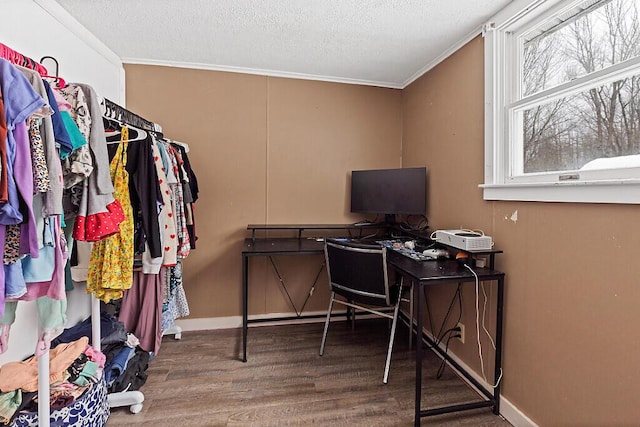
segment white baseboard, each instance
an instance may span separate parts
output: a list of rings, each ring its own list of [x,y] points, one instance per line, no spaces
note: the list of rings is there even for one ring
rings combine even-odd
[[[317,311],[315,312],[305,312],[303,316],[317,316],[308,318],[304,317],[297,318],[295,313],[291,312],[285,313],[272,313],[248,316],[248,320],[260,320],[260,323],[251,323],[248,327],[266,326],[288,324],[319,323],[324,322],[326,318],[326,311]],[[230,316],[228,317],[205,318],[191,319],[176,319],[175,324],[181,327],[183,331],[195,331],[225,329],[242,328],[242,316]],[[293,318],[288,320],[276,320],[270,321],[267,319],[273,319],[276,318]],[[337,315],[344,314],[344,311],[334,310],[333,313]],[[360,315],[359,318],[365,318],[369,315]]]
[[[507,399],[501,396],[500,401],[500,414],[511,424],[515,427],[537,427],[539,426],[529,418]]]
[[[175,324],[181,327],[183,331],[199,331],[223,329],[227,329],[238,328],[242,326],[242,316],[230,316],[228,317],[205,318],[183,319],[176,319]]]
[[[500,415],[515,427],[537,427],[537,425],[530,419],[511,402],[501,394],[500,399]],[[473,370],[464,362],[450,349],[449,349],[448,353],[450,357],[486,389],[491,391],[493,388],[484,378]],[[473,384],[466,380],[463,376],[459,377],[479,393],[480,393]],[[423,334],[433,340],[434,338],[428,331],[423,329]],[[444,352],[445,348],[442,342],[438,345]]]

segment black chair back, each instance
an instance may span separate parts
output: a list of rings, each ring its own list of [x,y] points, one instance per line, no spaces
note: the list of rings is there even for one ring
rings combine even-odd
[[[386,248],[376,245],[368,245],[352,242],[327,239],[325,245],[326,266],[328,273],[330,286],[333,291],[349,300],[357,303],[382,306],[389,306],[395,303],[390,293],[387,271]]]

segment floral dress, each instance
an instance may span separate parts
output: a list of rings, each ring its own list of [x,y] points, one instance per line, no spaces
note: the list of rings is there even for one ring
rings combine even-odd
[[[132,287],[133,274],[134,244],[134,228],[133,213],[128,186],[129,178],[126,170],[128,138],[128,127],[122,127],[121,140],[115,155],[110,164],[110,171],[115,190],[114,197],[121,204],[124,215],[124,220],[120,225],[120,231],[94,243],[89,262],[87,284],[87,291],[93,294],[98,298],[105,302],[123,297],[123,291]]]

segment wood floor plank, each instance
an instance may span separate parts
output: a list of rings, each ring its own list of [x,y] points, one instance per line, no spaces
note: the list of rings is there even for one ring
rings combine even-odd
[[[141,390],[146,397],[141,413],[131,414],[127,408],[113,408],[106,426],[164,426],[179,427],[202,426],[238,427],[259,426],[383,426],[388,427],[413,426],[415,371],[415,352],[408,348],[406,329],[398,327],[388,385],[382,383],[388,336],[386,321],[359,319],[354,330],[344,321],[331,323],[324,356],[318,356],[323,324],[268,326],[251,328],[249,332],[248,363],[242,363],[239,358],[241,337],[238,330],[183,332],[181,340],[177,341],[165,336],[160,352],[150,364],[147,382]],[[440,359],[427,350],[424,362],[423,408],[477,400],[477,395],[448,368],[440,379],[435,378]],[[511,425],[487,409],[423,418],[423,425],[501,427]]]

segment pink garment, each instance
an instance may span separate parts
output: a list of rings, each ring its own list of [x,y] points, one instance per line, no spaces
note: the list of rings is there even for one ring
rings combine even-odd
[[[103,370],[105,362],[106,361],[106,357],[103,353],[89,345],[88,345],[86,349],[84,350],[84,354],[92,361],[98,363],[99,368]]]
[[[54,97],[56,101],[59,111],[68,111],[72,110],[72,107],[70,103],[60,94],[58,90],[53,90]]]
[[[161,329],[162,295],[164,271],[164,266],[158,274],[145,274],[136,270],[133,275],[133,286],[124,292],[118,320],[124,323],[126,330],[132,332],[140,341],[140,346],[143,350],[157,354],[160,348],[162,335]]]

